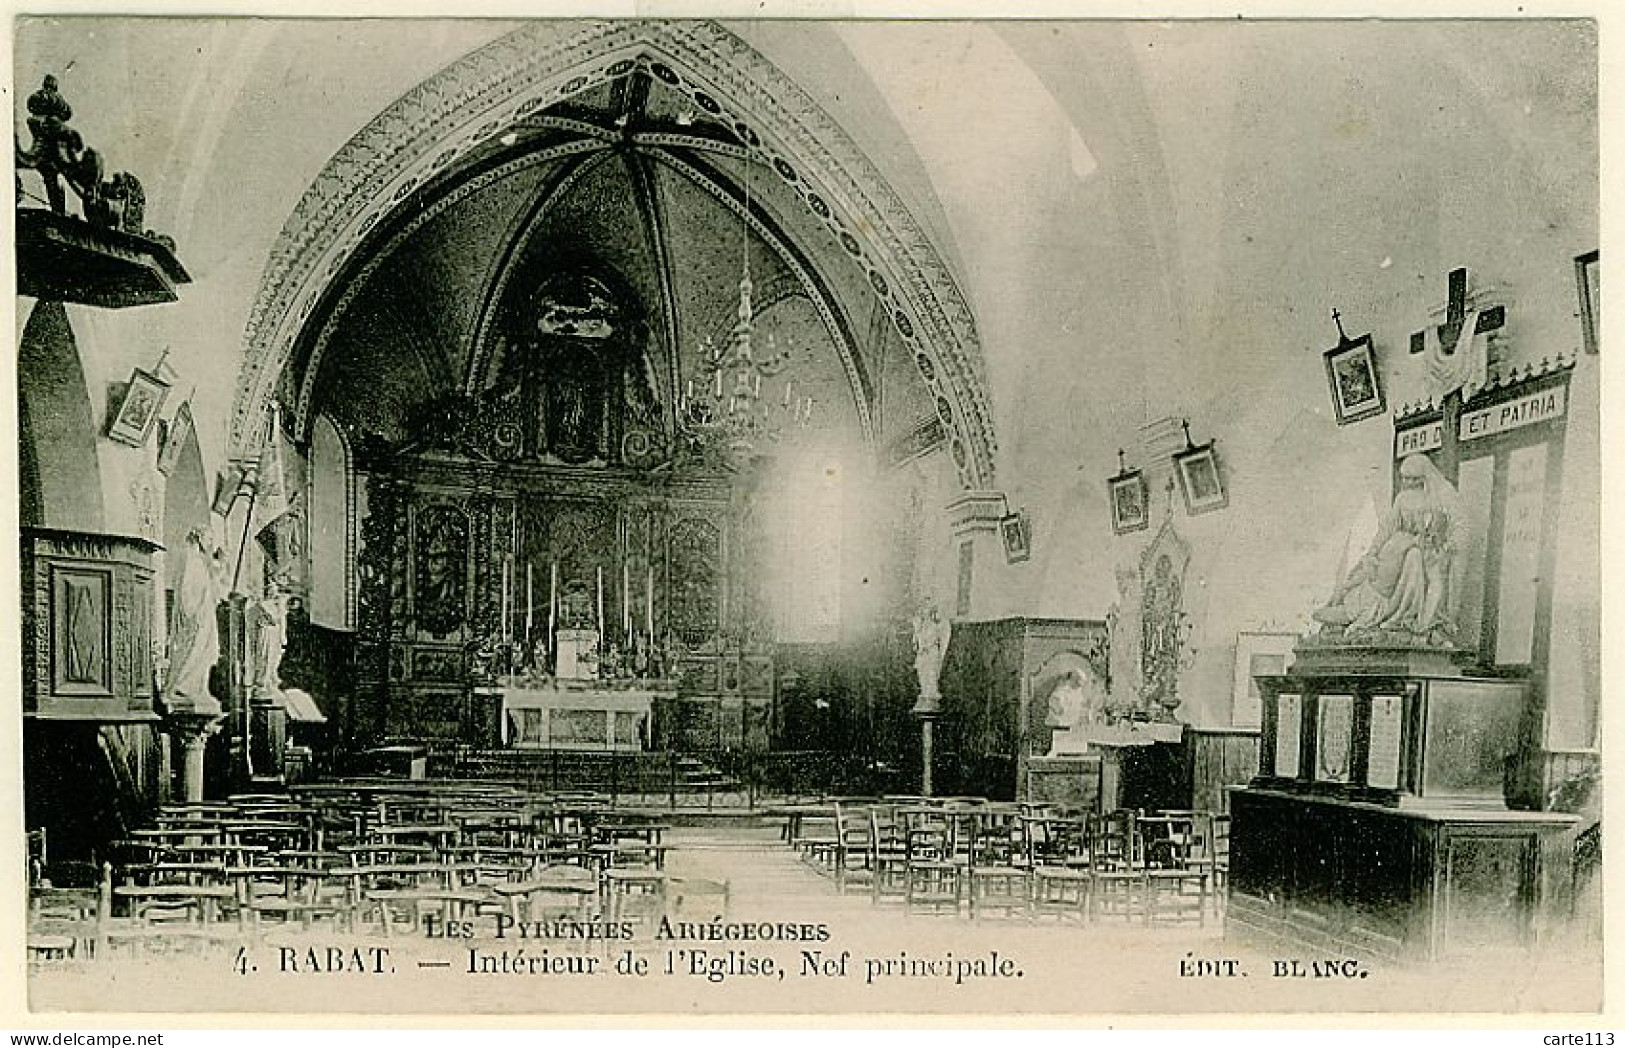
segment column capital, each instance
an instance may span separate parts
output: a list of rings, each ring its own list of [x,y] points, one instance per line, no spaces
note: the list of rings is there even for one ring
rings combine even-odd
[[[189,745],[205,739],[219,731],[224,725],[225,719],[216,702],[214,713],[199,709],[185,710],[171,710],[164,717],[164,725],[171,733],[181,737],[184,743]]]
[[[955,537],[959,538],[980,532],[996,533],[1002,518],[1008,510],[1008,500],[1002,491],[983,489],[962,492],[944,507],[944,512]]]

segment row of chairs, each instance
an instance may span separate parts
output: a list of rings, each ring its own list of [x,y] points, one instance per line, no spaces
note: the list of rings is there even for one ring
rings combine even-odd
[[[36,877],[31,904],[30,956],[40,961],[82,957],[127,945],[166,949],[194,943],[228,943],[276,931],[330,929],[366,936],[420,932],[427,920],[487,920],[502,914],[516,920],[605,917],[646,923],[672,910],[727,910],[727,884],[666,874],[665,823],[657,816],[613,808],[592,797],[548,795],[454,784],[351,783],[286,796],[246,797],[162,809],[153,823],[120,842],[94,890],[63,891]]]
[[[926,805],[908,801],[859,799],[831,802],[821,816],[804,813],[786,836],[807,861],[831,877],[841,892],[864,891],[878,904],[898,900],[907,911],[966,912],[972,919],[988,916],[1059,917],[1084,921],[1113,918],[1151,923],[1169,920],[1204,921],[1220,907],[1228,868],[1228,816],[1198,811],[1071,813],[1040,805],[953,802]]]

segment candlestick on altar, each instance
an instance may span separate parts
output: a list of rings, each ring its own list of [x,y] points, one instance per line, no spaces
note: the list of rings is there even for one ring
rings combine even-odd
[[[547,650],[553,654],[557,635],[558,595],[558,564],[553,560],[550,564],[550,585],[548,619]]]
[[[500,602],[501,612],[501,622],[500,633],[503,643],[507,644],[511,638],[511,581],[512,561],[505,559],[502,565],[501,590]]]
[[[631,624],[629,566],[623,559],[622,569],[621,620],[621,631],[624,643],[630,648],[631,636]]]
[[[604,645],[603,579],[602,565],[597,568],[597,578],[596,589],[597,599],[596,603],[597,623],[600,650]]]
[[[533,565],[527,561],[526,570],[526,605],[524,637],[527,653],[531,648],[533,633],[533,611],[534,607],[533,594]]]
[[[645,631],[648,650],[652,651],[653,643],[653,633],[652,628],[654,596],[653,591],[654,577],[653,566],[651,564],[647,570],[645,613]]]

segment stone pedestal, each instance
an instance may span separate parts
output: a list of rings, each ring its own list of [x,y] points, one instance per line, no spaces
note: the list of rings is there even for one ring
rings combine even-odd
[[[921,753],[922,765],[921,796],[934,796],[933,765],[934,760],[933,745],[934,723],[941,714],[940,694],[934,692],[927,694],[923,693],[910,712],[921,722]]]
[[[284,763],[287,740],[287,711],[280,692],[256,694],[249,704],[249,759],[252,770],[252,781],[259,783],[281,783],[284,778]]]

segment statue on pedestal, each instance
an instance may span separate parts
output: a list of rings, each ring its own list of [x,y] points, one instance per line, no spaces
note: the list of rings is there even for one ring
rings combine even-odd
[[[220,701],[209,689],[210,672],[219,660],[217,607],[226,589],[225,557],[217,546],[213,550],[204,529],[193,529],[186,537],[180,583],[175,595],[175,605],[168,638],[169,672],[163,697],[167,710],[216,715],[221,711]]]
[[[913,622],[916,673],[922,698],[935,699],[939,694],[939,679],[942,664],[950,636],[951,624],[942,617],[938,609],[933,605],[921,609],[916,615]]]
[[[1368,550],[1339,583],[1329,602],[1312,615],[1322,625],[1321,640],[1345,644],[1379,644],[1443,648],[1454,648],[1466,549],[1465,524],[1456,489],[1425,455],[1415,454],[1404,459],[1399,469],[1399,489]]]
[[[286,641],[287,595],[277,579],[268,584],[266,595],[251,602],[247,610],[249,632],[251,639],[249,701],[259,704],[282,706],[280,668]]]

